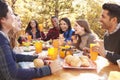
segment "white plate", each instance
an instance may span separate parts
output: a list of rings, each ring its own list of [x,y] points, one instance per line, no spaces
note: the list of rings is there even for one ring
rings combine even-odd
[[[65,68],[76,69],[96,69],[97,67],[95,62],[91,61],[90,62],[90,66],[88,67],[81,66],[79,67],[75,67],[71,66],[64,61],[62,65],[64,69]]]

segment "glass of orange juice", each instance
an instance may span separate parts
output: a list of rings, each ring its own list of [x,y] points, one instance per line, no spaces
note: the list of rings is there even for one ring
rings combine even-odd
[[[31,41],[32,40],[32,36],[30,35],[27,36],[28,41]]]
[[[39,24],[39,30],[42,31],[43,31],[43,24]]]
[[[42,52],[42,42],[38,41],[36,41],[34,47],[35,45],[35,50],[37,54],[41,52]]]
[[[20,35],[25,35],[25,29],[23,27],[20,32]]]
[[[48,56],[53,60],[57,59],[58,52],[58,48],[49,48],[48,51]]]
[[[90,59],[94,61],[97,59],[98,53],[97,52],[93,52],[92,49],[92,47],[98,45],[94,43],[91,43],[90,46]]]
[[[52,43],[53,47],[55,48],[59,48],[59,40],[58,39],[54,39]]]

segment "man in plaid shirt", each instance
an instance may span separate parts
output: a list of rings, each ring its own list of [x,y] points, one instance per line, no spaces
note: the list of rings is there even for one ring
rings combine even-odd
[[[53,25],[53,28],[50,29],[45,37],[43,36],[45,35],[43,31],[41,31],[41,37],[43,34],[42,40],[47,41],[51,39],[54,40],[52,39],[57,39],[59,36],[59,25],[58,20],[56,16],[52,16],[54,17],[51,17],[51,21]]]

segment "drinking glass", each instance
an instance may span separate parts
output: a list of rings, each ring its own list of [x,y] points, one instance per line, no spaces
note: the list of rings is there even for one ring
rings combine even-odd
[[[48,56],[53,60],[57,59],[58,52],[58,48],[49,48],[48,51]]]
[[[42,31],[43,31],[43,24],[39,24],[39,30]]]
[[[58,39],[54,39],[52,43],[53,47],[55,48],[59,48],[59,40]]]
[[[35,45],[35,50],[37,54],[41,52],[42,52],[42,42],[36,41],[34,47]]]
[[[93,51],[92,48],[93,47],[97,45],[95,43],[91,43],[90,46],[90,56],[91,60],[95,61],[97,59],[98,53]]]

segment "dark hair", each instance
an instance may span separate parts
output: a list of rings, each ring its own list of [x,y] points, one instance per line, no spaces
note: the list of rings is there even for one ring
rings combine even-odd
[[[25,32],[28,32],[32,30],[31,24],[30,26],[32,19],[28,24],[27,28],[26,28]],[[36,25],[36,30],[39,31],[38,28],[38,22],[36,20],[32,20],[35,21]]]
[[[4,17],[8,16],[7,15],[8,10],[8,6],[5,2],[1,1],[0,2],[0,20]],[[2,28],[1,22],[0,21],[0,31]]]
[[[116,17],[117,19],[118,24],[120,21],[120,5],[109,3],[105,3],[105,5],[104,3],[102,7],[104,10],[108,10],[109,11],[108,16],[109,14],[110,18]]]
[[[51,19],[56,18],[58,18],[56,16],[52,16]]]
[[[14,13],[15,16],[18,16],[18,14]]]
[[[68,38],[70,33],[71,27],[71,23],[69,19],[67,18],[62,18],[62,20],[61,18],[59,22],[63,20],[64,21],[67,23],[68,27],[68,31],[67,38]],[[64,33],[64,31],[62,31],[61,27],[60,29],[60,34]]]

